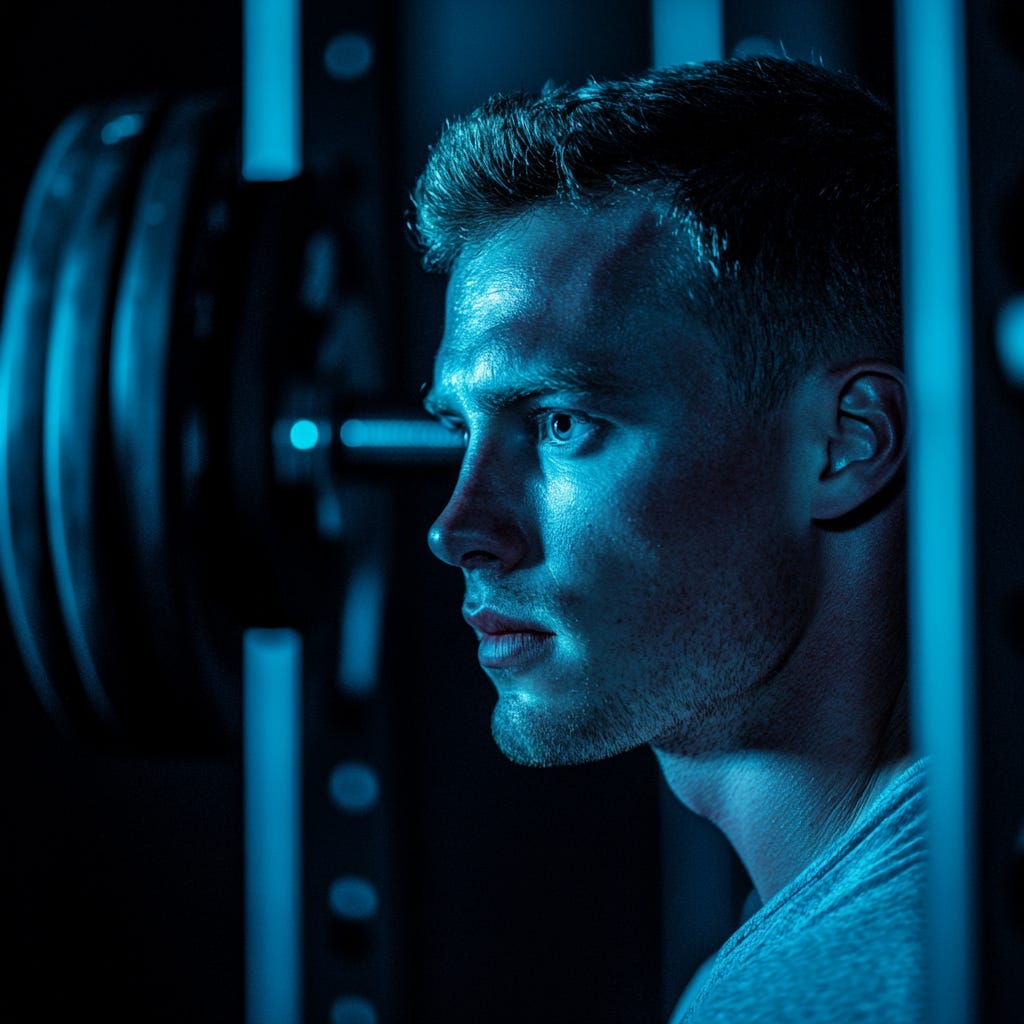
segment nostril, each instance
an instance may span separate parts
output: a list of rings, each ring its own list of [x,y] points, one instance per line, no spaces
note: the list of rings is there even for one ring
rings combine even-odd
[[[521,562],[525,555],[527,546],[523,533],[516,525],[503,523],[482,521],[466,522],[456,521],[444,512],[428,531],[428,546],[435,557],[452,566],[466,570],[477,569],[508,570]]]
[[[483,550],[474,550],[462,555],[459,561],[459,567],[467,570],[476,569],[491,568],[500,563],[499,557],[493,554]]]

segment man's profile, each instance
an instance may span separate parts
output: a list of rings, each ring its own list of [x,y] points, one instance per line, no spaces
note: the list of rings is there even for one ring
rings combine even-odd
[[[445,128],[415,189],[415,228],[428,268],[449,273],[445,326],[426,407],[465,438],[466,448],[455,492],[430,531],[431,549],[465,576],[464,616],[479,638],[479,661],[496,688],[493,736],[510,759],[532,765],[581,763],[649,744],[677,798],[722,829],[745,865],[764,905],[723,948],[675,1016],[687,1020],[917,1021],[922,1012],[923,767],[910,756],[906,691],[904,471],[908,426],[901,358],[898,211],[894,130],[887,108],[847,79],[805,62],[761,58],[661,70],[627,80],[497,98]]]

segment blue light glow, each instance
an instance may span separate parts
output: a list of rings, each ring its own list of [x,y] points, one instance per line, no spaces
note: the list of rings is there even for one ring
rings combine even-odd
[[[433,420],[373,420],[351,419],[342,424],[339,433],[342,444],[349,448],[422,448],[455,449],[464,447],[461,436]]]
[[[243,175],[249,181],[279,181],[295,177],[301,172],[301,163],[300,0],[245,0],[244,66]]]
[[[360,32],[346,32],[332,38],[325,49],[324,56],[325,68],[332,78],[342,81],[356,80],[366,75],[373,66],[375,55],[373,43],[366,35]]]
[[[369,765],[362,762],[346,762],[336,766],[330,775],[329,790],[334,803],[342,810],[351,814],[363,814],[373,809],[379,801],[380,785],[376,771]]]
[[[371,555],[351,567],[341,626],[341,643],[339,673],[339,683],[342,689],[351,696],[368,697],[377,686],[385,589],[384,568],[374,551]]]
[[[996,338],[997,348],[1003,372],[1009,382],[1017,388],[1024,388],[1024,295],[1018,295],[1008,301],[999,312],[996,329]]]
[[[356,996],[346,996],[338,999],[332,1004],[330,1015],[330,1024],[378,1024],[378,1015],[373,1005],[364,998]]]
[[[329,894],[330,907],[336,916],[348,922],[363,923],[370,921],[376,916],[379,908],[379,901],[376,888],[369,880],[356,876],[346,876],[333,881]]]
[[[309,451],[316,447],[319,440],[319,428],[313,421],[306,419],[299,419],[292,424],[289,434],[291,444],[297,451]]]
[[[975,826],[970,796],[974,784],[973,557],[970,314],[962,8],[958,0],[909,0],[897,5],[900,61],[901,149],[904,189],[905,285],[907,360],[915,425],[909,480],[911,657],[915,742],[930,757],[929,780],[929,998],[926,1017],[931,1024],[958,1024],[973,1019],[974,914],[972,900]]]
[[[107,145],[113,145],[125,138],[131,137],[139,133],[143,126],[143,117],[138,114],[124,114],[106,123],[102,128],[100,133],[101,141]]]
[[[720,58],[723,54],[722,0],[653,0],[651,9],[654,58],[654,66],[661,67]]]
[[[244,722],[246,953],[247,1024],[301,1024],[301,881],[300,876],[301,796],[301,639],[291,630],[248,630],[244,639]]]

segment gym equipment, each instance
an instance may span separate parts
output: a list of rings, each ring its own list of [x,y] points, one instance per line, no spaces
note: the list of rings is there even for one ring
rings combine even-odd
[[[1018,4],[915,1],[898,8],[905,190],[908,363],[917,413],[914,459],[911,464],[911,612],[917,733],[923,750],[930,755],[931,816],[929,946],[932,975],[928,1019],[939,1024],[962,1020],[1001,1021],[1020,1017],[1024,856],[1024,807],[1018,726],[1024,715],[1021,675],[1024,550],[1020,542],[1024,487],[1019,439],[1024,423],[1018,345],[1006,332],[1016,327],[1024,272],[1020,249],[1024,145],[1013,108],[1024,84],[1021,50],[1024,29]]]
[[[0,577],[15,637],[34,691],[64,731],[105,751],[243,755],[245,788],[247,1006],[250,1023],[301,1020],[305,1007],[373,996],[381,1009],[393,1004],[399,953],[394,804],[365,794],[388,787],[392,726],[377,696],[389,557],[390,479],[453,462],[461,442],[419,413],[403,413],[382,394],[381,333],[352,268],[358,247],[325,177],[268,183],[242,180],[237,109],[218,97],[147,97],[103,103],[71,115],[55,132],[33,182],[10,272],[0,341]],[[350,891],[374,897],[353,919],[351,902],[330,895]],[[363,781],[359,807],[354,806],[349,778]]]
[[[229,100],[158,96],[133,158],[115,266],[92,275],[110,294],[106,389],[94,467],[105,475],[98,499],[115,633],[116,678],[101,677],[111,714],[101,719],[76,666],[54,576],[42,476],[42,383],[37,424],[8,446],[14,459],[36,444],[38,510],[18,537],[33,545],[44,571],[29,593],[50,598],[53,643],[29,637],[46,658],[50,705],[80,742],[37,745],[37,722],[8,722],[18,741],[7,748],[27,776],[17,798],[12,865],[28,860],[12,913],[22,939],[14,969],[31,1020],[99,1005],[108,1020],[177,1016],[238,1021],[261,1005],[260,966],[241,974],[243,934],[248,965],[254,931],[288,941],[260,875],[258,842],[284,836],[300,845],[301,891],[288,895],[303,935],[300,958],[266,958],[299,982],[303,1021],[470,1019],[492,991],[506,991],[505,1019],[531,1003],[526,991],[561,984],[568,966],[529,952],[538,913],[582,920],[593,943],[641,929],[615,979],[645,976],[655,957],[652,922],[658,897],[641,849],[654,852],[653,793],[640,766],[628,788],[629,841],[618,832],[594,852],[635,883],[626,906],[592,921],[585,865],[549,864],[529,837],[533,818],[545,835],[576,850],[580,827],[551,812],[556,787],[526,782],[540,803],[512,815],[520,826],[511,842],[497,842],[517,788],[494,758],[477,711],[487,696],[457,613],[457,580],[429,562],[422,534],[442,502],[452,450],[422,443],[442,439],[413,407],[436,330],[440,281],[421,277],[403,243],[401,217],[416,155],[447,114],[473,99],[459,62],[473,48],[491,86],[639,67],[646,47],[644,19],[629,15],[610,41],[600,28],[621,17],[612,4],[579,6],[578,14],[530,3],[509,18],[425,7],[312,2],[301,10],[301,180],[255,182],[241,158],[235,97],[251,98],[234,65],[253,28],[219,5],[185,4],[139,21],[130,5],[103,7],[85,21],[63,3],[16,19],[21,50],[13,138],[34,138],[42,112],[100,95],[80,179],[69,192],[67,218],[78,213],[108,109],[102,91],[119,81],[134,89],[226,87]],[[283,625],[301,637],[301,765],[301,825],[222,801],[255,798],[281,778],[244,724],[262,656],[242,662],[243,637],[277,635]],[[566,906],[545,906],[540,886],[492,893],[487,878],[524,870],[516,843]],[[246,68],[269,101],[281,96],[267,68],[246,56]],[[294,740],[293,727],[271,705],[272,739]],[[585,994],[595,1008],[617,985],[607,976]],[[49,325],[25,346],[46,364]],[[7,689],[28,686],[10,649]],[[609,798],[589,813],[601,832],[616,801]],[[276,25],[267,34],[271,59],[287,45]],[[492,898],[503,926],[482,931]],[[457,739],[470,745],[453,758],[439,744]],[[631,875],[611,849],[645,865]],[[128,119],[105,132],[113,140],[134,128]],[[296,682],[275,663],[272,685]],[[484,36],[470,48],[451,29]],[[105,874],[92,878],[92,856],[104,857]],[[381,379],[406,390],[393,402]],[[532,984],[510,986],[527,969]],[[52,661],[60,642],[67,665]],[[47,984],[55,969],[68,984]]]
[[[146,98],[109,104],[72,115],[55,133],[33,184],[10,274],[0,349],[0,574],[20,652],[40,700],[66,727],[96,741],[133,747],[202,748],[239,740],[242,633],[253,625],[302,627],[326,618],[337,628],[348,566],[357,556],[383,560],[382,550],[367,551],[367,526],[386,514],[373,474],[450,460],[458,442],[417,414],[389,418],[381,409],[373,323],[360,299],[338,287],[345,245],[308,180],[263,185],[239,179],[238,113],[217,98]]]
[[[52,571],[51,553],[42,529],[45,514],[42,484],[42,419],[46,345],[52,313],[52,300],[61,248],[75,212],[83,181],[92,170],[87,139],[96,132],[97,111],[84,111],[68,119],[51,140],[27,200],[8,282],[0,347],[0,561],[8,611],[30,680],[48,711],[66,725],[88,720],[91,710],[75,683],[70,647],[62,625]]]

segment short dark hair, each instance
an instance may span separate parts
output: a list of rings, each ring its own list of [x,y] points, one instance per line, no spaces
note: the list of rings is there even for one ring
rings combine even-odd
[[[501,94],[445,126],[414,189],[411,228],[427,269],[447,272],[464,247],[484,241],[508,220],[544,202],[591,204],[622,193],[655,190],[668,196],[681,241],[680,301],[722,341],[728,367],[745,401],[761,405],[778,402],[801,372],[866,357],[901,362],[899,218],[895,133],[890,109],[851,78],[804,61],[759,56],[660,69],[618,81],[591,82],[577,89],[547,86],[538,94]]]

